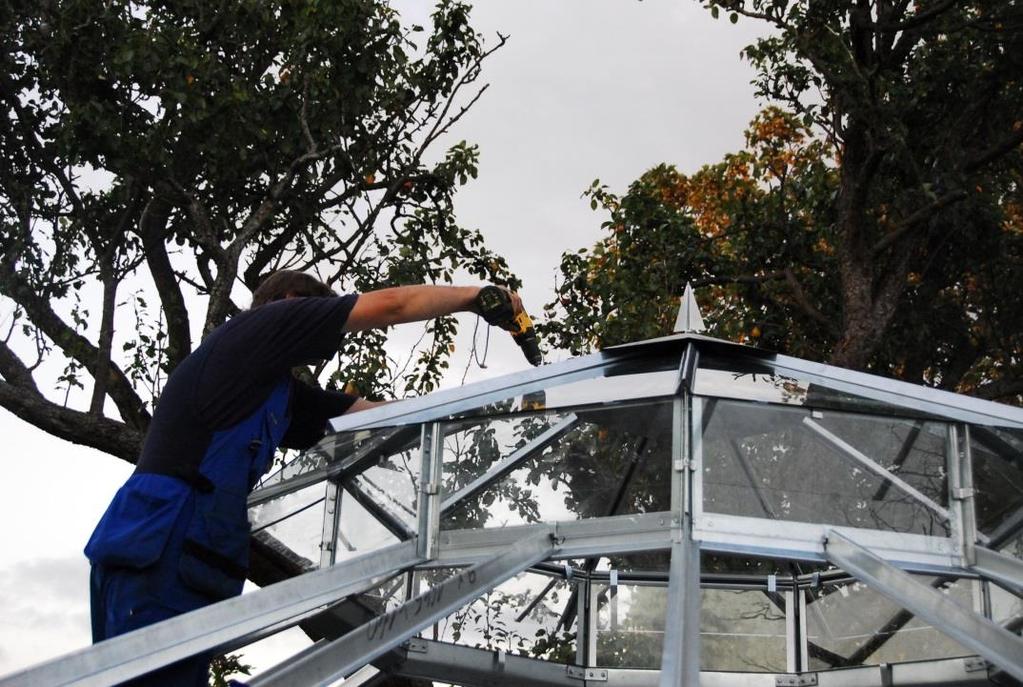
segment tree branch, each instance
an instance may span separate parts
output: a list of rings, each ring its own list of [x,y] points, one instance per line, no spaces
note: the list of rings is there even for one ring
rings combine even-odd
[[[808,315],[813,319],[825,325],[830,329],[833,329],[833,322],[823,315],[807,298],[794,272],[791,267],[787,267],[784,271],[784,277],[792,293],[794,299],[798,306]]]
[[[12,262],[0,259],[0,290],[23,309],[31,321],[69,357],[82,364],[91,374],[95,374],[98,349],[70,327],[53,311],[48,300],[41,296],[17,273]],[[137,430],[144,431],[149,424],[150,416],[128,379],[116,364],[110,363],[108,391],[126,424]]]
[[[974,390],[973,394],[983,399],[994,400],[1009,399],[1023,395],[1023,378],[1013,378],[1012,377],[998,379],[978,387]]]
[[[917,210],[899,222],[881,239],[874,245],[872,252],[875,257],[893,244],[941,209],[967,198],[966,192],[960,189],[949,193],[935,200],[930,204]]]
[[[894,22],[883,22],[873,23],[869,25],[871,29],[884,33],[893,33],[917,28],[928,22],[947,11],[959,3],[959,0],[944,0],[903,20]]]
[[[149,269],[161,301],[166,318],[168,339],[166,348],[168,367],[172,371],[191,351],[191,336],[187,308],[166,250],[165,233],[171,210],[170,203],[157,195],[148,202],[139,221],[138,229]]]
[[[49,401],[40,394],[34,393],[22,386],[0,381],[0,405],[25,421],[49,433],[73,443],[91,447],[118,457],[132,464],[136,462],[142,444],[143,434],[123,423],[104,417],[73,410]]]

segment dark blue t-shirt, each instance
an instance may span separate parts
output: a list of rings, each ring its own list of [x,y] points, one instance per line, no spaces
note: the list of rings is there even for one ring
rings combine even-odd
[[[257,409],[281,380],[290,377],[292,367],[332,357],[340,347],[343,327],[358,297],[351,295],[339,297],[288,298],[240,313],[213,331],[172,373],[159,400],[135,471],[165,474],[189,479],[203,458],[214,433],[232,427]],[[323,435],[328,420],[347,411],[356,398],[349,395],[317,389],[292,379],[291,406],[292,425],[281,446],[306,449]]]

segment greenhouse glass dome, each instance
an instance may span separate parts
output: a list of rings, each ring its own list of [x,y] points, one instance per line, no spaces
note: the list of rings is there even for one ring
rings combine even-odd
[[[205,650],[233,650],[288,627],[320,623],[323,639],[254,679],[250,685],[384,684],[398,676],[458,685],[625,686],[666,685],[1017,685],[1023,674],[1023,409],[766,352],[695,334],[681,334],[607,349],[590,355],[337,418],[328,438],[266,479],[249,499],[255,537],[300,561],[307,573],[2,679],[0,684],[110,684]]]

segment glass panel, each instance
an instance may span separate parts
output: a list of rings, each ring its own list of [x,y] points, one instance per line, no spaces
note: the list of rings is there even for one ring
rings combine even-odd
[[[608,584],[594,584],[593,589],[598,603],[597,624],[597,653],[596,657],[597,665],[603,667],[660,669],[665,626],[665,609],[667,605],[667,587],[630,584],[619,584],[614,590]]]
[[[477,493],[442,514],[443,529],[475,527],[497,527],[544,521],[567,520],[670,509],[671,402],[662,403],[576,411],[577,420],[567,431],[548,442],[535,444],[504,478],[496,478]],[[482,475],[567,417],[563,415],[534,415],[458,423],[446,426],[444,449],[448,497],[477,476]]]
[[[372,515],[354,498],[348,492],[342,492],[338,537],[335,546],[335,562],[341,562],[396,543],[400,540]]]
[[[574,607],[566,614],[573,586],[560,578],[527,572],[516,576],[439,622],[431,633],[428,629],[424,634],[443,641],[492,650],[503,650],[510,653],[561,663],[573,663],[576,655],[576,646],[573,628],[576,618]],[[424,581],[431,587],[442,582],[454,572],[449,570],[424,572]],[[567,625],[561,626],[563,616]]]
[[[821,523],[947,537],[950,527],[942,510],[947,507],[946,460],[946,425],[937,422],[711,399],[706,400],[703,412],[703,506],[705,511],[780,520]]]
[[[753,590],[701,589],[701,669],[719,671],[785,672],[786,667],[786,628],[783,595]],[[597,646],[597,664],[602,667],[656,669],[660,668],[663,646],[668,590],[664,585],[619,584],[615,591],[608,585],[594,585],[598,601]]]
[[[786,627],[784,595],[756,590],[703,589],[701,600],[701,670],[718,671],[786,672]]]
[[[857,581],[829,584],[808,592],[806,620],[810,669],[814,670],[971,655],[972,651],[958,644],[933,627]],[[920,581],[928,584],[967,608],[973,608],[973,581],[919,576]]]
[[[1019,528],[1023,530],[1023,436],[1017,431],[971,426],[970,432],[974,485],[976,489],[975,505],[978,529],[985,534],[994,534],[1003,523],[1010,527],[1017,522]]]
[[[906,408],[885,403],[828,387],[818,383],[778,373],[769,360],[746,358],[706,356],[701,358],[694,380],[694,393],[707,396],[820,408],[899,415],[905,417],[930,417]]]
[[[325,483],[317,483],[253,507],[249,509],[249,519],[253,532],[265,531],[300,556],[308,560],[310,566],[319,566],[324,507]]]
[[[398,450],[381,455],[374,464],[348,480],[349,484],[374,506],[386,512],[382,517],[388,517],[404,523],[412,532],[417,531],[417,514],[421,465],[420,429],[416,427],[415,435],[417,438],[415,442],[401,442]]]

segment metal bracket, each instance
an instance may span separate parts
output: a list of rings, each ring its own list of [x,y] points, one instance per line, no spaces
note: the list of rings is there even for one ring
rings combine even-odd
[[[427,482],[423,484],[422,491],[425,495],[435,495],[439,493],[439,485],[435,482]]]
[[[410,638],[406,644],[406,651],[413,653],[420,653],[424,654],[428,653],[429,645],[426,640],[419,638]]]
[[[968,657],[963,659],[964,672],[969,673],[985,671],[986,673],[990,669],[991,664],[983,658],[979,657]]]
[[[776,678],[776,687],[805,687],[818,685],[818,677],[816,673],[806,673],[804,674],[794,674],[778,675]]]
[[[894,687],[893,669],[891,664],[887,663],[880,663],[878,667],[880,674],[881,687]]]
[[[494,661],[494,670],[497,672],[504,672],[505,668],[506,668],[507,658],[505,651],[501,650],[497,650],[495,654]]]
[[[976,495],[976,490],[971,487],[969,488],[954,488],[952,491],[952,498],[956,500],[966,500],[972,498]]]
[[[568,678],[590,682],[608,682],[608,672],[606,669],[594,668],[585,668],[577,666],[566,666],[566,673]]]

